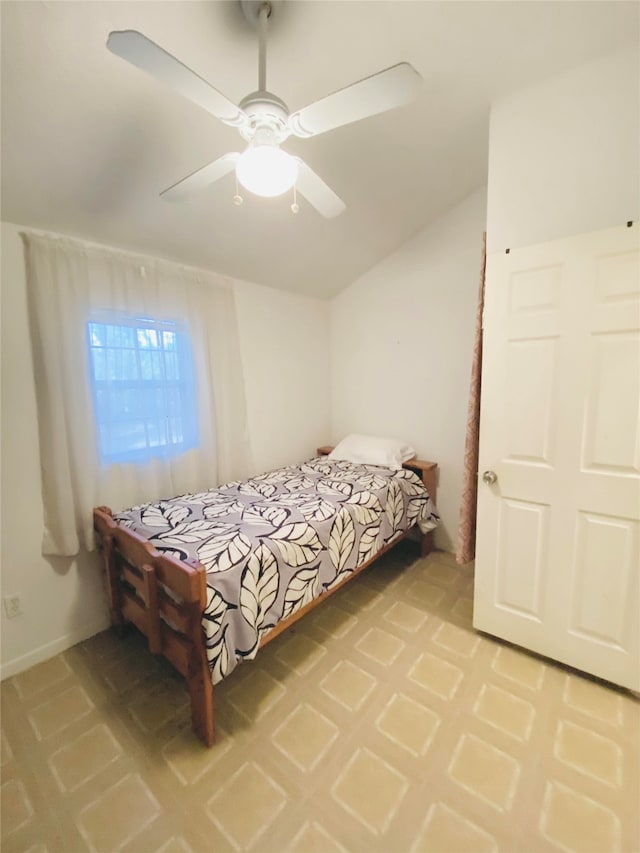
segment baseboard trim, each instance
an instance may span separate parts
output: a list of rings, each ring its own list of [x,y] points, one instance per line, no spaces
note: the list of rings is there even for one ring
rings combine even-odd
[[[41,663],[62,652],[82,641],[108,628],[110,623],[109,617],[87,624],[57,639],[43,645],[15,659],[0,664],[0,681],[22,672],[37,664]]]

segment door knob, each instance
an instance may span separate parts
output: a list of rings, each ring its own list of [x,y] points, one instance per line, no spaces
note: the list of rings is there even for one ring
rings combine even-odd
[[[490,470],[484,472],[482,476],[483,481],[488,484],[492,485],[496,483],[498,478],[496,473]]]

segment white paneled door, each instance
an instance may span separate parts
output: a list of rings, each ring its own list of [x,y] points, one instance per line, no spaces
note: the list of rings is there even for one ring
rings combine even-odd
[[[474,619],[475,627],[617,684],[640,691],[640,228],[634,224],[487,257],[484,329]]]

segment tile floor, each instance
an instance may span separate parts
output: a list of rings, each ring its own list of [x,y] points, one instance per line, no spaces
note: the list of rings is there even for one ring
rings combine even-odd
[[[36,853],[183,851],[413,851],[453,852],[588,851],[599,853],[640,850],[640,703],[632,696],[472,631],[472,573],[441,552],[419,561],[410,545],[401,546],[267,647],[216,689],[219,742],[207,751],[190,732],[188,701],[181,681],[165,663],[154,658],[134,631],[121,642],[108,631],[2,684],[2,850]]]

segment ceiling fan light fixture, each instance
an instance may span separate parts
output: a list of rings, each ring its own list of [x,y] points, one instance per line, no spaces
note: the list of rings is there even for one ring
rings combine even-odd
[[[295,185],[298,175],[298,161],[278,146],[270,144],[255,144],[248,147],[238,159],[236,166],[237,179],[244,188],[253,194],[264,197],[275,197],[281,195],[289,190]]]

